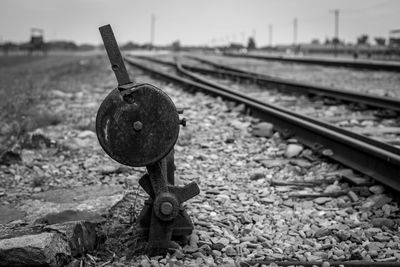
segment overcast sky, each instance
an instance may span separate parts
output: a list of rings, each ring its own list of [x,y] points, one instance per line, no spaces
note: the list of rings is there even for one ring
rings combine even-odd
[[[372,37],[381,36],[387,38],[389,30],[400,29],[400,0],[260,0],[0,0],[0,41],[28,41],[31,27],[43,28],[45,32],[45,40],[71,40],[76,42],[98,44],[102,42],[97,27],[106,24],[111,24],[119,43],[130,41],[141,43],[150,42],[151,13],[155,15],[155,44],[169,44],[178,39],[183,44],[220,44],[233,41],[242,42],[254,34],[257,45],[267,45],[269,41],[269,25],[272,24],[272,44],[293,43],[293,21],[296,17],[298,21],[297,42],[308,42],[315,37],[323,41],[327,37],[332,37],[334,33],[334,9],[339,9],[339,37],[347,42],[354,42],[357,36],[366,33]]]

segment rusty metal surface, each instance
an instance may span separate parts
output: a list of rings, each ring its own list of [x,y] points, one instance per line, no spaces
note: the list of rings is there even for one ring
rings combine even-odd
[[[115,160],[123,164],[135,167],[144,166],[152,164],[166,156],[172,149],[179,135],[179,117],[174,104],[167,94],[161,90],[149,84],[139,84],[126,91],[124,95],[120,93],[119,89],[115,89],[105,98],[98,111],[96,121],[96,130],[99,141],[106,153]]]
[[[131,81],[128,74],[122,57],[115,38],[114,34],[110,25],[105,25],[99,28],[103,40],[104,46],[106,50],[113,70],[116,76],[119,86],[131,83]]]
[[[148,173],[143,176],[139,182],[141,186],[150,196],[138,219],[138,233],[147,236],[149,247],[148,254],[155,255],[164,254],[168,248],[174,248],[173,237],[180,237],[185,236],[191,233],[193,229],[193,225],[190,219],[182,205],[183,202],[197,195],[200,191],[198,185],[193,182],[182,187],[169,184],[167,180],[168,173],[171,166],[167,164],[167,160],[171,160],[171,154],[154,164],[147,166]]]

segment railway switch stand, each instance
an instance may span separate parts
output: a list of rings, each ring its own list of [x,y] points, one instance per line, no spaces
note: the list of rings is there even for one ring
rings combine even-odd
[[[194,182],[181,186],[174,186],[174,146],[178,137],[181,124],[186,124],[185,120],[178,118],[182,111],[177,109],[167,94],[155,86],[145,83],[136,83],[131,81],[127,72],[110,24],[99,28],[109,59],[118,82],[118,87],[112,90],[104,100],[99,108],[96,119],[96,131],[100,145],[110,157],[122,164],[134,167],[146,167],[147,172],[139,181],[140,186],[147,192],[149,196],[138,218],[136,227],[137,233],[147,241],[147,253],[153,255],[164,254],[170,248],[176,246],[175,240],[181,240],[190,235],[193,229],[193,225],[182,203],[195,196],[200,192],[198,185]]]

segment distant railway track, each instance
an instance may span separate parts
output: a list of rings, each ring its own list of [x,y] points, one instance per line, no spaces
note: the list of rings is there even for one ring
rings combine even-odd
[[[371,70],[376,70],[391,71],[400,72],[400,63],[392,62],[381,62],[362,60],[349,60],[341,59],[343,60],[336,59],[314,58],[295,57],[281,56],[256,55],[250,54],[224,53],[225,56],[233,57],[248,58],[263,60],[278,61],[294,63],[319,65],[337,67],[343,67],[360,69]]]
[[[254,98],[246,96],[242,93],[232,91],[228,88],[207,80],[199,75],[193,73],[180,64],[176,64],[176,69],[180,74],[191,78],[189,79],[150,67],[139,59],[126,58],[127,63],[157,76],[190,88],[221,97],[229,101],[233,101],[239,104],[244,104],[252,116],[268,121],[274,124],[276,129],[285,137],[289,137],[293,136],[306,146],[334,160],[352,168],[400,192],[400,182],[398,179],[398,175],[400,168],[400,149],[375,140],[343,129],[303,115],[269,104],[260,101]]]
[[[225,70],[225,72],[221,71],[219,72],[223,75],[252,80],[261,85],[274,85],[277,89],[281,89],[306,94],[311,94],[334,98],[346,102],[351,102],[357,104],[363,104],[370,107],[392,110],[400,113],[400,99],[389,97],[379,96],[366,93],[362,93],[338,88],[324,86],[303,82],[269,76],[247,71],[216,63],[212,61],[197,57],[189,57],[204,63],[209,64],[218,69]],[[192,70],[204,73],[205,74],[210,74],[213,72],[207,69],[198,68]]]
[[[387,110],[393,110],[400,114],[400,99],[390,97],[386,97],[357,92],[348,90],[318,85],[302,82],[279,78],[246,71],[221,64],[216,63],[212,61],[197,57],[191,56],[191,58],[214,67],[216,69],[210,69],[186,65],[182,65],[186,69],[204,74],[217,76],[228,77],[244,80],[249,80],[260,85],[273,86],[277,89],[304,94],[328,97],[336,99],[341,101],[353,103],[357,105],[361,104],[369,107]],[[139,57],[141,58],[165,65],[174,66],[174,63],[164,61],[159,59],[148,57]]]

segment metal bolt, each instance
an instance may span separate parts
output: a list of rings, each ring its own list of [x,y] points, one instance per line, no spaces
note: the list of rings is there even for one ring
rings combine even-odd
[[[170,215],[173,211],[173,205],[169,202],[166,201],[166,202],[161,203],[160,208],[161,213],[164,215]]]
[[[186,127],[186,122],[187,122],[186,118],[182,118],[180,121],[180,124],[184,127]]]
[[[138,121],[135,121],[133,125],[135,131],[141,131],[141,130],[143,126],[142,122]]]

